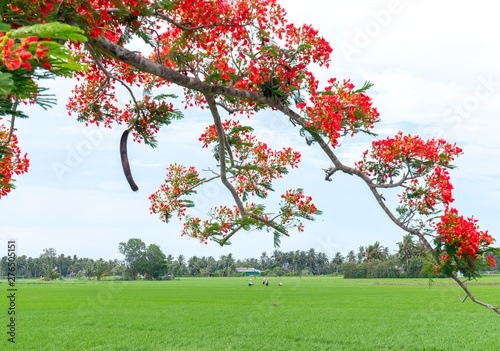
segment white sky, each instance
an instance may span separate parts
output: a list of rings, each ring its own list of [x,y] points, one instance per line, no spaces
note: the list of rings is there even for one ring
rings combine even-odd
[[[382,139],[400,130],[426,138],[438,136],[457,143],[466,153],[456,161],[457,168],[452,171],[455,205],[463,215],[477,217],[482,229],[488,229],[494,237],[499,237],[500,226],[497,220],[500,209],[500,118],[500,72],[497,65],[500,60],[498,6],[496,1],[346,1],[308,0],[306,8],[300,0],[282,0],[292,22],[312,24],[331,43],[334,50],[330,70],[317,70],[324,83],[330,77],[349,78],[360,87],[367,79],[375,84],[370,93],[381,114],[382,122],[375,128]],[[230,252],[238,258],[257,257],[264,251],[271,253],[273,249],[272,233],[253,232],[236,235],[232,245],[222,248],[213,243],[206,245],[180,237],[181,223],[174,219],[168,226],[149,213],[148,196],[159,188],[169,163],[176,162],[201,168],[214,167],[209,150],[203,149],[197,139],[211,118],[207,111],[185,110],[185,119],[166,128],[159,134],[159,148],[152,149],[142,144],[129,143],[129,155],[135,180],[140,189],[136,194],[130,190],[121,169],[118,145],[123,127],[112,131],[86,127],[67,115],[64,107],[74,85],[72,81],[57,80],[49,84],[58,98],[59,106],[47,111],[33,108],[28,110],[30,119],[16,121],[22,151],[28,152],[31,162],[29,173],[17,177],[16,189],[0,201],[0,245],[5,245],[8,238],[18,239],[18,253],[37,257],[44,248],[54,247],[58,253],[83,257],[122,258],[117,251],[119,242],[138,236],[147,244],[157,243],[166,254],[193,256],[219,256]],[[245,122],[257,127],[259,136],[274,147],[292,146],[302,152],[302,166],[275,185],[277,195],[284,189],[303,187],[325,214],[313,222],[307,222],[305,233],[292,232],[290,238],[283,238],[280,250],[307,250],[312,247],[331,256],[337,251],[346,254],[349,250],[378,241],[394,250],[404,233],[386,218],[365,186],[354,178],[336,173],[331,183],[325,183],[322,169],[330,166],[326,158],[315,148],[307,147],[298,136],[298,130],[287,125],[287,119],[274,112],[264,112]],[[201,215],[227,197],[225,189],[217,183],[199,191],[197,212]],[[348,164],[353,163],[370,143],[370,138],[360,137],[344,142],[337,154]],[[386,196],[389,203],[396,203],[396,197]],[[4,255],[7,249],[0,249],[0,255]],[[272,210],[272,198],[267,207]]]

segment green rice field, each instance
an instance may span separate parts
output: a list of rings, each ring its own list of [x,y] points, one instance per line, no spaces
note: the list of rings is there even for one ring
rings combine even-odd
[[[249,278],[183,278],[173,281],[103,281],[67,280],[54,282],[18,281],[16,287],[16,344],[8,343],[9,299],[3,298],[0,304],[2,325],[0,350],[253,350],[498,350],[500,346],[500,315],[468,301],[461,303],[457,296],[462,291],[448,280],[438,280],[430,287],[427,280],[409,279],[385,279],[351,280],[338,277],[284,277],[270,279],[270,285],[266,288],[257,277],[254,286],[248,286]],[[500,304],[500,276],[483,278],[470,288],[478,298],[493,304]],[[3,295],[7,295],[8,284],[3,280],[0,284]]]

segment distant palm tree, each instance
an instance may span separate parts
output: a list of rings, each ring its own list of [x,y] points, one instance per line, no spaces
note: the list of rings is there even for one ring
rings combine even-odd
[[[85,267],[85,276],[89,279],[87,280],[91,280],[91,277],[94,276],[94,266],[89,262],[88,261]]]
[[[344,260],[344,259],[340,252],[336,252],[336,253],[332,261],[333,270],[336,272],[340,272],[342,264]],[[353,255],[354,257],[354,251],[351,251]],[[354,258],[355,260],[355,257]]]
[[[347,256],[347,258],[346,256],[348,262],[356,262],[356,255],[354,251],[355,250],[350,250]]]
[[[324,267],[325,268],[328,265],[329,261],[328,257],[327,257],[326,253],[320,252],[319,252],[316,257],[317,271],[317,273],[320,273]]]
[[[359,251],[357,255],[358,263],[361,263],[366,257],[365,247],[364,246],[360,246],[359,249]]]
[[[190,275],[194,276],[200,273],[200,264],[199,260],[197,256],[194,256],[188,259],[188,264]]]
[[[381,245],[380,242],[377,241],[373,244],[368,245],[365,249],[365,256],[366,260],[370,260],[374,259],[385,260],[388,258],[388,249]]]
[[[233,257],[231,253],[229,253],[226,257],[225,266],[226,264],[226,272],[227,276],[229,276],[231,271],[231,267],[233,266],[235,262]]]
[[[94,269],[94,273],[97,278],[98,281],[100,281],[101,277],[106,274],[107,270],[107,266],[105,262],[101,261],[97,261]]]
[[[316,259],[316,253],[314,248],[310,248],[307,254],[307,259],[309,263],[309,267],[311,271],[311,272],[315,272],[313,270],[313,264],[315,263]]]
[[[298,264],[300,268],[300,270],[304,269],[307,265],[308,260],[307,259],[307,253],[304,251],[300,251],[299,256],[299,260]]]
[[[185,258],[184,255],[180,254],[177,259],[177,260],[180,266],[181,265],[185,265],[185,261],[184,263]]]
[[[397,243],[399,247],[397,254],[399,258],[403,259],[407,266],[409,261],[409,260],[412,256],[416,254],[416,246],[413,240],[412,234],[408,234],[404,236],[402,241]]]
[[[292,266],[292,271],[295,272],[297,271],[297,266],[299,259],[299,250],[298,250],[294,252],[290,252],[290,259]]]
[[[60,275],[57,270],[57,268],[52,268],[49,266],[48,265],[45,269],[45,277],[51,280],[54,280],[60,277]]]
[[[265,251],[261,253],[260,261],[261,265],[261,269],[265,269],[265,267],[269,258],[268,259],[267,252]]]
[[[282,252],[278,250],[274,250],[273,253],[272,258],[274,262],[274,265],[282,268],[283,266],[283,252]]]
[[[426,256],[425,249],[421,242],[419,240],[415,245],[415,255],[419,257],[423,257]]]

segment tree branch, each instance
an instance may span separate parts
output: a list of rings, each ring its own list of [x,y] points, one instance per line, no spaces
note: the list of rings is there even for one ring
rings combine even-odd
[[[173,83],[186,88],[209,94],[230,96],[235,98],[254,101],[273,106],[277,105],[274,99],[266,97],[260,93],[228,87],[210,84],[201,81],[200,79],[184,75],[172,69],[165,65],[154,62],[112,42],[102,36],[97,38],[89,37],[87,43],[99,49],[117,60],[130,65],[144,72],[152,74]]]
[[[494,306],[483,302],[476,299],[471,293],[468,289],[468,287],[455,275],[457,274],[452,274],[451,277],[466,293],[467,294],[465,298],[461,299],[459,295],[459,297],[462,302],[464,302],[468,296],[475,303],[492,310],[499,314],[500,314],[500,306]]]
[[[11,116],[10,127],[8,135],[6,141],[4,142],[4,146],[7,148],[12,138],[15,124],[15,114],[12,114]],[[15,94],[15,98],[12,110],[14,112],[16,111],[19,104],[19,98],[17,94]]]
[[[239,226],[235,228],[232,232],[224,236],[223,235],[223,239],[220,244],[221,244],[222,247],[234,234],[235,234],[244,227],[243,225],[239,225]]]
[[[206,93],[204,95],[207,102],[209,106],[210,111],[212,114],[214,122],[219,139],[219,155],[220,173],[220,177],[222,182],[230,192],[239,210],[243,219],[246,213],[242,202],[238,195],[236,190],[227,178],[226,168],[225,146],[227,143],[225,134],[219,113],[216,106],[214,96],[210,94]]]
[[[137,110],[138,118],[143,117],[144,120],[145,118],[132,91],[128,85],[122,80],[107,70],[97,56],[97,55],[93,49],[88,43],[84,43],[85,46],[98,66],[102,71],[108,78],[116,80],[122,84],[129,92],[133,100]]]
[[[250,213],[250,216],[255,219],[262,222],[268,226],[271,227],[284,235],[289,236],[290,236],[287,231],[277,227],[277,225],[270,220],[267,219],[263,217],[253,213]]]
[[[191,190],[205,183],[207,183],[215,179],[220,178],[220,175],[217,175],[209,179],[204,179],[206,180],[201,181],[195,185],[188,189]]]

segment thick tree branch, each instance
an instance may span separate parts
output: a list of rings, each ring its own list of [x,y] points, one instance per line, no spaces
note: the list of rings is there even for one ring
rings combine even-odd
[[[229,96],[241,99],[259,102],[271,106],[276,105],[276,100],[266,97],[260,93],[228,87],[210,84],[203,82],[199,79],[184,75],[164,65],[154,62],[118,45],[103,37],[96,38],[88,37],[88,43],[94,47],[99,49],[114,58],[120,61],[136,68],[141,71],[152,74],[173,83],[183,87],[205,93]]]

